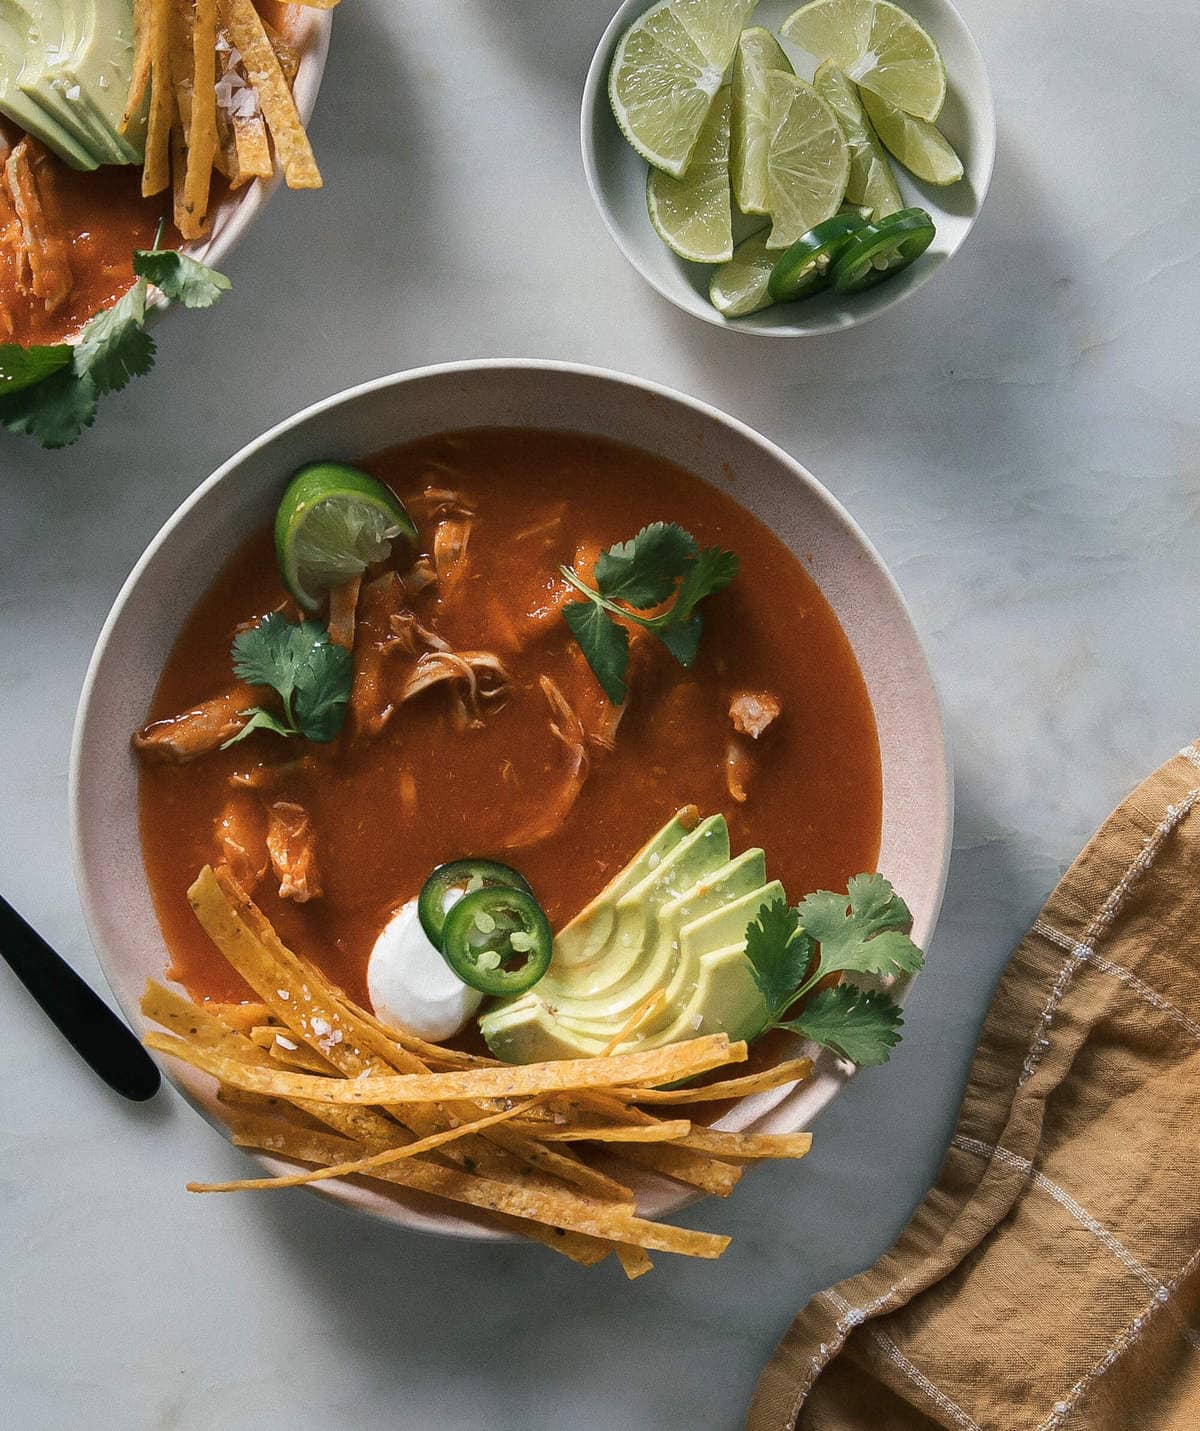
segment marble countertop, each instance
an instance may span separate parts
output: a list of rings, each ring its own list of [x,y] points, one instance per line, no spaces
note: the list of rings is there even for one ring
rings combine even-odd
[[[859,330],[785,346],[708,328],[661,302],[620,258],[590,204],[577,153],[577,109],[584,73],[613,1],[349,0],[338,10],[324,92],[311,130],[328,182],[319,195],[280,195],[228,265],[237,301],[159,326],[159,371],[106,403],[99,428],[65,453],[0,438],[0,865],[5,893],[85,975],[102,986],[74,892],[68,845],[67,760],[72,717],[90,650],[112,597],[145,544],[186,493],[241,444],[306,403],[375,374],[455,357],[532,355],[585,361],[648,376],[711,401],[781,442],[841,497],[879,547],[911,602],[944,696],[958,779],[957,835],[944,914],[909,1007],[907,1037],[888,1070],[864,1074],[820,1120],[807,1162],[759,1168],[726,1204],[690,1210],[684,1220],[732,1232],[733,1248],[715,1265],[660,1258],[654,1274],[629,1287],[614,1266],[589,1275],[522,1246],[479,1247],[410,1237],[343,1213],[302,1192],[224,1199],[188,1196],[186,1175],[238,1176],[245,1161],[168,1091],[146,1107],[126,1106],[89,1075],[0,967],[0,1241],[0,1402],[23,1431],[355,1427],[355,1431],[720,1430],[740,1425],[759,1368],[806,1297],[872,1261],[892,1240],[932,1179],[947,1142],[979,1023],[1008,951],[1090,831],[1138,778],[1197,733],[1200,468],[1196,421],[1200,303],[1193,248],[1200,173],[1193,144],[1194,93],[1171,61],[1200,38],[1191,0],[1164,0],[1152,17],[1115,0],[1033,7],[1015,0],[961,0],[993,74],[1000,152],[991,198],[963,254],[912,302]]]

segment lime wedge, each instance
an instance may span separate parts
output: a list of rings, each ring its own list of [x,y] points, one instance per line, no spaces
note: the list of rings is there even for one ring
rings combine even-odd
[[[300,468],[289,483],[277,510],[274,530],[278,565],[288,588],[299,604],[308,611],[318,611],[322,592],[364,573],[367,567],[390,556],[392,541],[399,536],[415,541],[418,531],[400,502],[386,486],[360,470],[337,462],[316,462]]]
[[[762,26],[743,30],[738,42],[732,82],[731,137],[731,176],[734,195],[739,208],[744,214],[767,214],[769,200],[767,155],[770,133],[767,76],[772,70],[793,73],[790,61],[772,34]]]
[[[929,122],[905,113],[870,91],[864,90],[861,97],[864,106],[880,138],[890,153],[920,180],[941,186],[955,183],[963,177],[963,165],[957,153],[937,128]]]
[[[729,174],[730,98],[728,86],[720,92],[700,132],[686,176],[679,180],[651,167],[648,177],[647,202],[650,220],[662,240],[680,257],[697,263],[721,263],[731,258],[733,252]]]
[[[869,209],[874,220],[903,208],[903,201],[885,152],[865,112],[857,89],[840,68],[828,60],[818,68],[813,81],[814,87],[834,111],[849,146],[850,167],[845,198],[848,203]]]
[[[837,212],[845,194],[849,171],[849,149],[833,110],[810,85],[791,74],[774,71],[768,75],[771,131],[768,152],[770,210],[773,222],[766,247],[777,250],[790,246],[794,241]]]
[[[709,297],[714,307],[726,318],[742,317],[771,305],[772,301],[768,292],[768,283],[779,254],[766,248],[767,229],[763,229],[739,243],[734,250],[732,258],[715,270],[710,280]]]
[[[721,87],[743,26],[757,0],[662,0],[642,14],[619,40],[609,73],[609,98],[618,124],[627,140],[651,165],[679,178],[685,173],[714,97]]]
[[[832,60],[859,86],[872,91],[900,109],[931,122],[936,119],[945,97],[947,75],[935,40],[908,14],[890,0],[810,0],[785,21],[780,32],[819,61]]]

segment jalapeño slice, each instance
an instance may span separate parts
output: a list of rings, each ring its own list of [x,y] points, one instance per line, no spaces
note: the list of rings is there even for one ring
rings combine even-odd
[[[768,284],[768,293],[777,302],[794,301],[808,297],[828,287],[831,281],[832,265],[856,233],[867,227],[865,220],[858,214],[847,213],[836,215],[814,227],[784,251],[774,266]]]
[[[833,286],[839,293],[852,293],[865,290],[896,275],[923,254],[935,236],[935,225],[927,212],[919,208],[909,208],[891,214],[854,235],[838,257],[832,271]]]
[[[427,936],[437,949],[442,949],[443,929],[448,910],[447,899],[487,888],[496,887],[519,890],[532,896],[532,888],[518,872],[501,863],[481,858],[466,858],[439,865],[427,879],[418,897],[418,917]]]
[[[468,893],[446,913],[442,934],[442,955],[455,974],[467,985],[485,994],[506,997],[524,993],[541,979],[551,963],[553,936],[547,917],[532,895],[521,889],[490,886]]]

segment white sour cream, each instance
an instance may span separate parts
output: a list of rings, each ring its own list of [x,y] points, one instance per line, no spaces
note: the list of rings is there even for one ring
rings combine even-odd
[[[367,969],[367,988],[376,1017],[392,1028],[437,1043],[460,1032],[478,1008],[484,995],[461,982],[426,935],[418,918],[418,902],[414,899],[397,911],[380,934],[370,956]],[[462,892],[454,891],[446,905],[456,902]]]

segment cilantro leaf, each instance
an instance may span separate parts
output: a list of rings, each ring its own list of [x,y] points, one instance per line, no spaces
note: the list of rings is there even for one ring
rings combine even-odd
[[[326,743],[336,737],[343,723],[353,677],[352,654],[330,642],[326,628],[311,620],[293,624],[278,613],[271,613],[254,625],[236,634],[232,647],[233,673],[250,684],[270,686],[279,694],[285,720],[259,718],[254,729],[269,728],[281,735],[300,735],[317,742]],[[254,708],[262,717],[270,714]]]
[[[755,921],[750,923],[746,932],[746,952],[751,962],[754,978],[767,1004],[771,1023],[780,1019],[794,1000],[806,977],[813,953],[813,942],[800,927],[798,913],[781,898],[762,906]]]
[[[562,614],[608,699],[614,705],[622,704],[627,694],[625,675],[628,663],[629,645],[628,634],[624,627],[613,621],[601,606],[591,601],[567,603]]]
[[[15,343],[2,343],[0,347],[0,395],[9,395],[41,381],[71,363],[72,347],[65,343],[24,347]]]
[[[72,444],[94,421],[97,408],[97,391],[91,378],[78,378],[72,368],[65,367],[40,381],[13,393],[0,396],[0,424],[9,432],[33,436],[47,449],[59,448]]]
[[[180,302],[191,310],[211,307],[232,285],[227,277],[179,251],[156,249],[150,250],[135,250],[133,256],[133,272],[159,289],[168,300]]]
[[[147,373],[155,362],[156,344],[144,329],[148,280],[152,279],[165,295],[192,308],[208,307],[231,285],[224,276],[173,250],[158,250],[156,237],[154,250],[136,250],[132,263],[138,280],[122,298],[87,321],[74,344],[20,346],[0,343],[0,428],[36,437],[48,449],[73,443],[94,422],[99,396],[122,389],[132,377]]]
[[[841,984],[818,992],[796,1018],[777,1025],[827,1048],[861,1066],[875,1066],[888,1062],[892,1048],[900,1041],[899,1028],[903,1022],[900,1009],[883,992],[860,989],[852,985]]]
[[[250,717],[246,724],[234,735],[222,743],[220,749],[226,749],[240,742],[257,730],[264,729],[284,737],[288,737],[296,733],[265,708],[256,706],[241,713]]]
[[[679,621],[687,622],[699,601],[727,587],[736,576],[739,568],[739,559],[735,554],[716,547],[709,547],[702,550],[685,571],[676,599],[674,611]]]
[[[687,621],[679,624],[666,625],[655,632],[658,638],[683,669],[690,669],[697,655],[702,631],[701,617],[697,614]]]
[[[820,944],[820,978],[837,970],[882,975],[914,972],[923,965],[923,952],[907,937],[913,921],[906,905],[894,892],[892,885],[878,873],[852,876],[845,896],[822,891],[807,896],[798,907],[798,916],[807,933]]]
[[[659,605],[670,596],[677,580],[683,576],[697,549],[694,537],[675,524],[658,521],[643,528],[633,539],[616,544],[600,554],[595,566],[595,581],[600,594],[610,600],[623,600],[636,609],[646,609]]]
[[[295,675],[294,711],[296,722],[307,739],[324,744],[334,739],[343,726],[353,678],[353,664],[351,651],[332,643],[327,638],[311,648],[305,661],[297,667]]]
[[[628,654],[627,624],[639,625],[657,637],[681,666],[688,670],[696,660],[703,627],[695,608],[704,597],[725,588],[737,573],[739,559],[715,546],[699,551],[694,537],[675,523],[659,522],[644,526],[632,540],[617,543],[599,555],[595,567],[595,590],[570,567],[560,566],[560,574],[588,600],[567,605],[562,612],[611,702],[621,705],[628,691],[624,681]],[[665,609],[650,617],[639,613],[669,602]]]
[[[90,379],[100,395],[121,390],[133,376],[145,375],[153,365],[156,349],[154,341],[144,330],[146,283],[140,279],[118,302],[94,315],[83,328],[73,356],[73,370],[77,377]]]

